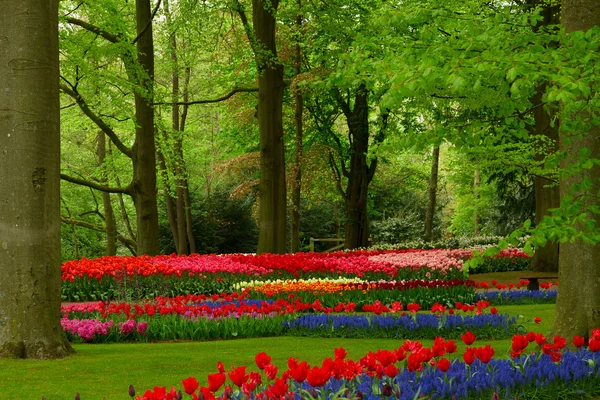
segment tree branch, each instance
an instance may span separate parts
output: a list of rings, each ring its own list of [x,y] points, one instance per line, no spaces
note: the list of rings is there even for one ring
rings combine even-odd
[[[121,38],[119,35],[112,34],[96,26],[82,20],[76,18],[70,17],[64,18],[68,23],[79,26],[84,29],[101,36],[105,39],[113,43],[119,42]]]
[[[74,89],[64,84],[60,84],[60,89],[65,93],[70,96],[76,101],[83,113],[91,119],[111,140],[119,150],[130,158],[132,158],[132,150],[123,144],[114,131],[99,117],[92,111],[76,89]]]
[[[73,226],[77,226],[100,232],[105,232],[106,229],[103,227],[91,224],[84,221],[74,220],[68,217],[61,216],[61,222]],[[133,249],[137,247],[137,243],[133,240],[122,235],[117,233],[117,237],[119,241],[125,245],[135,256],[135,252]]]
[[[255,57],[259,56],[258,55],[254,33],[246,15],[244,7],[239,0],[234,0],[234,9],[238,14],[241,20],[252,50]]]
[[[188,102],[174,102],[176,103],[168,102],[163,102],[153,103],[153,105],[181,105],[186,106],[198,104],[202,104],[215,103],[227,100],[235,94],[237,93],[250,92],[257,92],[259,88],[246,88],[238,87],[240,88],[235,88],[230,92],[218,98],[214,99],[199,100]]]
[[[83,179],[77,178],[61,173],[60,175],[61,179],[72,183],[81,185],[101,191],[111,193],[122,193],[132,195],[132,191],[130,186],[124,187],[113,187],[113,188],[103,185],[88,181]]]
[[[152,13],[150,20],[147,23],[143,29],[136,37],[133,41],[132,44],[136,44],[144,34],[149,28],[161,4],[162,0],[158,0],[157,4],[155,8]]]

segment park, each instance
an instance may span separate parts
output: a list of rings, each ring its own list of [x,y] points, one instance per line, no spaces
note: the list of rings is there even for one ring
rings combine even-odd
[[[575,399],[600,397],[600,4],[595,0],[286,0],[6,0],[0,18],[0,399],[133,399],[137,400],[228,399]]]

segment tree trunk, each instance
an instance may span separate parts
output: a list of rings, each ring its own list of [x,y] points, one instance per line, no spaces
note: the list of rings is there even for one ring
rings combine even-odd
[[[551,123],[556,114],[556,109],[547,110],[543,107],[536,107],[533,112],[535,121],[532,134],[540,139],[542,145],[538,148],[545,148],[549,139],[552,143],[546,154],[541,153],[535,154],[536,161],[543,162],[546,156],[558,151],[559,124],[557,119],[553,127]],[[553,182],[537,175],[534,180],[535,190],[535,221],[537,227],[546,215],[550,215],[548,209],[560,207],[560,200],[559,185],[549,187]],[[531,262],[529,269],[536,272],[558,272],[559,242],[549,241],[544,247],[537,248]],[[541,15],[544,17],[533,27],[533,31],[538,32],[541,27],[559,24],[560,2],[553,5],[543,0],[528,0],[528,4],[532,9],[536,7],[543,7]],[[546,84],[544,83],[537,88],[532,100],[534,107],[543,103],[542,97],[546,89]],[[554,43],[551,47],[557,47]]]
[[[291,235],[291,252],[294,253],[298,252],[300,248],[300,220],[301,198],[302,159],[303,157],[303,97],[300,88],[296,84],[295,103],[295,122],[296,132],[295,143],[294,166],[292,173],[292,190]],[[301,48],[298,42],[295,47],[295,61],[294,66],[295,76],[298,77],[301,71]],[[299,35],[302,27],[302,16],[298,15],[296,23]],[[301,0],[298,0],[298,6],[301,7]]]
[[[347,103],[344,108],[349,132],[352,138],[350,153],[350,167],[347,185],[345,193],[346,206],[345,249],[354,249],[368,246],[368,230],[367,203],[368,187],[374,171],[370,171],[367,161],[369,138],[368,103],[368,93],[364,85],[361,85],[356,94],[353,108],[351,112]]]
[[[429,242],[432,240],[433,228],[433,224],[436,208],[436,200],[438,181],[439,153],[440,149],[439,144],[433,148],[432,157],[432,165],[428,191],[429,193],[429,200],[426,212],[425,224],[424,239],[425,242]]]
[[[480,169],[476,165],[474,173],[474,188],[473,190],[475,198],[474,221],[474,235],[480,235],[480,226],[481,224],[479,210],[479,206],[478,202],[480,197],[479,193],[480,187]]]
[[[167,26],[170,31],[170,46],[169,50],[172,63],[171,67],[172,69],[172,128],[174,136],[174,171],[176,183],[176,213],[177,239],[176,246],[178,254],[188,254],[186,209],[185,202],[185,191],[187,188],[187,181],[184,177],[183,136],[180,127],[180,110],[179,105],[175,104],[179,101],[179,72],[177,50],[177,39],[173,25],[168,0],[164,0],[164,9],[166,18]]]
[[[600,327],[600,246],[578,240],[574,242],[568,242],[561,245],[559,257],[559,273],[560,287],[556,307],[556,318],[553,328],[553,334],[559,334],[569,339],[576,335],[589,337],[592,329]],[[600,3],[596,0],[562,0],[562,25],[567,32],[586,31],[600,24]],[[566,132],[560,131],[560,149],[569,153],[562,166],[563,168],[579,161],[581,149],[587,148],[591,153],[590,157],[596,159],[600,158],[600,125],[594,125],[590,123],[582,138],[572,134],[567,137]],[[595,165],[591,167],[561,180],[560,185],[561,200],[572,191],[571,186],[585,179],[590,179],[593,185],[586,193],[585,203],[587,207],[600,207],[600,201],[597,195],[600,189],[600,166]],[[595,221],[595,230],[600,226],[600,218],[598,214],[589,213],[589,218]],[[575,118],[589,121],[594,117],[581,111]],[[570,116],[564,116],[562,126],[563,131],[565,125],[564,118]],[[592,92],[590,98],[597,94]]]
[[[195,238],[192,227],[192,208],[189,190],[189,181],[187,175],[184,178],[184,195],[185,213],[187,234],[190,254],[197,253]],[[185,103],[189,102],[189,84],[191,76],[191,67],[187,66],[185,69],[184,79],[183,100]],[[182,133],[185,129],[188,111],[189,106],[187,104],[183,106],[183,111],[181,115],[181,121],[179,125],[179,128]],[[183,153],[182,155],[182,161],[183,159]]]
[[[534,178],[535,184],[535,221],[538,226],[545,216],[550,215],[549,209],[560,207],[560,194],[558,185],[547,187],[553,183],[551,181],[542,177],[537,176]],[[548,241],[545,246],[536,249],[530,265],[530,270],[538,272],[558,272],[559,262],[559,243],[554,241]],[[551,140],[553,147],[549,149],[549,154],[558,151],[558,120],[555,126],[551,126],[552,116],[542,107],[538,107],[534,110],[535,130],[535,135],[539,135]],[[545,90],[545,85],[537,89],[533,101],[534,105],[542,104],[542,96]],[[547,154],[536,154],[536,161],[543,161]],[[545,145],[548,141],[544,140]]]
[[[60,323],[61,280],[60,255],[60,207],[59,192],[60,178],[58,18],[58,0],[20,0],[6,3],[0,15],[0,151],[1,156],[0,179],[3,188],[0,192],[0,296],[0,356],[26,358],[55,358],[65,356],[72,351]]]
[[[158,213],[156,199],[156,172],[154,127],[153,94],[154,64],[154,51],[152,31],[150,0],[136,0],[136,19],[137,33],[141,36],[137,43],[138,61],[142,71],[136,75],[139,86],[135,91],[136,123],[135,143],[133,147],[133,167],[134,171],[132,185],[137,215],[137,254],[157,255],[158,251]]]
[[[102,197],[105,223],[106,241],[106,255],[111,256],[116,255],[116,246],[117,234],[116,223],[113,208],[112,206],[109,192],[102,192]],[[98,144],[97,149],[98,165],[102,172],[102,177],[101,181],[106,184],[108,184],[108,179],[105,166],[104,165],[106,153],[106,141],[104,132],[100,131],[98,134]]]
[[[255,55],[259,73],[258,84],[259,91],[258,116],[260,136],[260,173],[259,196],[260,200],[259,213],[259,238],[257,253],[278,253],[282,254],[286,252],[286,198],[285,165],[282,114],[283,90],[284,86],[283,75],[283,66],[277,59],[275,36],[275,15],[280,0],[253,0],[253,25],[257,43]]]
[[[159,163],[159,167],[163,183],[163,190],[165,201],[165,206],[170,228],[175,245],[176,251],[178,253],[178,243],[179,243],[176,214],[175,201],[170,191],[168,171],[167,169],[166,162],[162,149],[158,148],[157,155]],[[167,135],[164,133],[164,146],[167,146]]]

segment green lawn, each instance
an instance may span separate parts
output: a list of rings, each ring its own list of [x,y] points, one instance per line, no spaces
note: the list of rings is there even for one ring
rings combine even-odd
[[[342,346],[347,349],[350,358],[357,359],[371,350],[398,348],[402,341],[387,339],[327,339],[284,337],[207,342],[161,343],[142,344],[74,345],[77,353],[67,359],[54,361],[14,360],[0,359],[0,399],[40,399],[43,395],[49,400],[74,399],[75,393],[79,392],[82,400],[100,400],[104,397],[108,400],[129,399],[128,388],[130,384],[134,385],[139,394],[154,385],[181,388],[181,380],[193,375],[205,385],[207,374],[216,372],[216,361],[222,361],[228,370],[232,365],[254,365],[254,356],[257,352],[266,351],[281,369],[286,368],[287,358],[291,356],[313,363],[321,362],[323,358],[333,356],[333,349]],[[522,322],[526,329],[548,334],[554,318],[554,305],[529,305],[525,306],[498,306],[499,311],[524,316]],[[498,356],[508,355],[511,340],[474,342],[479,346],[490,344],[495,348]],[[543,322],[537,326],[532,321],[538,315]],[[460,343],[458,355],[462,355],[465,346]],[[422,341],[429,347],[432,341]]]

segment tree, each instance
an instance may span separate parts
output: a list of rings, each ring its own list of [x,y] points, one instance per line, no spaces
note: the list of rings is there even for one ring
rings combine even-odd
[[[431,242],[433,235],[433,222],[436,210],[436,201],[438,182],[439,157],[440,145],[435,145],[432,152],[432,161],[431,172],[428,190],[429,198],[426,214],[425,222],[424,239],[425,242]]]
[[[253,51],[258,74],[258,107],[257,112],[260,136],[259,232],[259,241],[256,253],[285,253],[287,244],[286,219],[287,210],[284,143],[282,114],[284,82],[283,77],[283,65],[277,56],[276,35],[276,15],[280,0],[252,0],[252,27],[251,27],[242,4],[236,0],[234,6],[241,19]]]
[[[0,93],[0,149],[1,157],[0,180],[2,186],[0,193],[0,291],[0,356],[27,358],[54,358],[66,356],[72,350],[66,339],[59,320],[61,275],[60,271],[59,156],[58,19],[58,0],[20,0],[7,3],[0,16],[0,79],[2,86]]]
[[[600,126],[597,122],[597,105],[598,87],[597,82],[582,104],[581,96],[561,105],[563,115],[561,120],[560,149],[568,154],[562,163],[563,170],[569,168],[569,176],[563,175],[560,184],[561,206],[578,214],[575,229],[579,231],[600,228],[600,199],[598,195],[600,188]],[[589,337],[592,329],[600,327],[600,246],[595,242],[580,237],[561,244],[559,259],[559,275],[560,287],[556,307],[556,318],[552,332],[569,338],[577,335]],[[589,43],[590,49],[597,49],[597,30],[600,25],[600,3],[594,0],[563,0],[561,22],[566,32],[584,43]],[[583,33],[596,28],[596,35],[586,36],[595,40],[587,40]],[[589,156],[588,161],[580,159],[585,154]],[[585,112],[580,111],[583,105]],[[585,49],[582,54],[587,54]]]
[[[296,79],[294,96],[295,100],[295,107],[294,122],[296,130],[294,154],[294,163],[292,171],[292,185],[291,236],[291,252],[294,253],[298,252],[300,248],[300,219],[301,197],[302,170],[303,148],[303,98],[301,90],[298,86],[298,81],[302,67],[302,51],[300,41],[298,37],[294,53],[294,74]],[[300,13],[296,19],[297,34],[300,38],[302,27],[302,16]],[[298,8],[301,10],[302,5],[301,0],[297,0]]]
[[[110,187],[70,176],[61,173],[62,180],[91,187],[95,189],[108,192],[129,194],[135,203],[137,222],[137,253],[153,255],[158,253],[158,213],[156,201],[156,156],[154,132],[153,90],[154,68],[154,49],[152,29],[152,21],[158,9],[151,10],[150,0],[137,0],[135,4],[136,28],[136,36],[131,43],[127,43],[127,37],[120,34],[114,34],[100,27],[70,16],[66,17],[66,21],[73,25],[80,27],[95,37],[100,36],[118,49],[129,80],[133,88],[135,108],[135,141],[130,148],[122,141],[114,130],[96,113],[92,109],[78,89],[82,77],[79,73],[79,66],[75,67],[75,83],[70,82],[65,76],[61,77],[65,83],[61,84],[61,90],[75,100],[81,111],[93,121],[110,139],[118,150],[131,160],[133,169],[131,183],[125,187]],[[132,48],[134,43],[137,51]]]
[[[535,155],[536,161],[543,162],[547,156],[552,155],[558,150],[559,122],[555,120],[556,114],[555,105],[546,107],[536,107],[533,112],[534,122],[532,128],[532,134],[539,139],[540,148],[547,151],[537,151]],[[535,219],[536,225],[540,224],[545,216],[550,216],[550,210],[560,206],[560,199],[559,186],[544,176],[535,176]],[[543,246],[537,248],[533,257],[530,267],[531,271],[544,272],[558,272],[559,246],[558,241],[549,241]],[[534,28],[534,32],[550,25],[555,25],[559,23],[560,4],[551,4],[544,0],[528,0],[531,7],[542,6],[542,18]],[[543,105],[543,97],[546,87],[545,83],[536,88],[532,101],[534,105]]]

